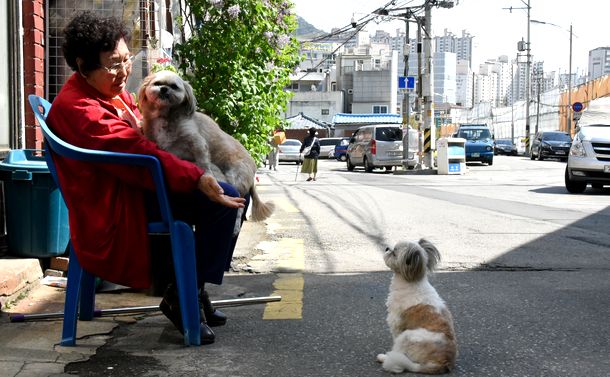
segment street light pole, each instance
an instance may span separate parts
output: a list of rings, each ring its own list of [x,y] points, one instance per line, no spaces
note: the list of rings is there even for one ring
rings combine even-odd
[[[531,56],[530,33],[530,0],[527,0],[527,35],[526,58],[526,90],[525,127],[526,138],[525,149],[525,155],[528,156],[530,155],[530,144],[531,140],[530,135],[530,118],[529,120],[530,104],[531,78],[530,76]]]
[[[572,92],[572,50],[573,32],[573,28],[571,23],[570,25],[569,32],[570,36],[569,41],[569,61],[568,84],[568,101],[566,108],[567,124],[567,128],[566,132],[571,133],[573,116],[571,92]],[[567,30],[560,26],[556,24],[550,22],[546,22],[537,20],[530,20],[531,23],[543,24],[548,25],[554,26],[567,31]]]

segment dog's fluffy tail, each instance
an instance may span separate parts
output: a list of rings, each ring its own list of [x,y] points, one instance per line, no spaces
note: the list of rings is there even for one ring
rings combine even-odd
[[[258,194],[256,190],[256,186],[253,185],[250,191],[252,202],[251,220],[256,222],[264,220],[271,216],[275,209],[275,206],[273,202],[263,202]]]
[[[450,372],[450,368],[445,365],[441,365],[433,363],[422,364],[412,361],[408,356],[403,353],[392,350],[385,354],[379,354],[377,357],[378,362],[381,362],[384,370],[394,373],[402,373],[404,370],[416,373],[435,374],[442,374]]]

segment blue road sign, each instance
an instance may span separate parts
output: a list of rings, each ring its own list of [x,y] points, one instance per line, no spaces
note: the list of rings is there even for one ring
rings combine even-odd
[[[413,76],[399,76],[399,80],[398,85],[399,89],[415,89],[415,77]]]
[[[576,102],[572,104],[572,110],[575,112],[579,112],[583,110],[583,104],[580,102]]]

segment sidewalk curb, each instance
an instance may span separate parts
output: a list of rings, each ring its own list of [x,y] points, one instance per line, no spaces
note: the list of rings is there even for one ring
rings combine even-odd
[[[23,294],[40,284],[40,280],[43,276],[42,269],[38,259],[29,258],[27,259],[0,259],[0,303],[2,308],[6,307],[6,304],[16,301]]]

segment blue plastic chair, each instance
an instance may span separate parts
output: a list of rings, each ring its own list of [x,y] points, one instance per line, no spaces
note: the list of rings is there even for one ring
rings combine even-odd
[[[46,123],[46,119],[52,104],[37,95],[29,95],[28,99],[37,120],[41,126],[45,141],[45,157],[50,173],[61,192],[56,167],[51,155],[55,154],[74,160],[143,166],[149,169],[154,180],[162,221],[148,223],[148,233],[168,233],[170,237],[176,280],[184,330],[184,345],[200,345],[200,323],[194,234],[191,226],[184,222],[173,219],[164,180],[164,176],[159,160],[154,156],[103,151],[80,148],[67,143],[59,138],[51,131]],[[72,243],[70,243],[70,253],[61,345],[66,346],[74,346],[76,342],[77,319],[84,320],[93,320],[95,307],[95,276],[81,268]]]

